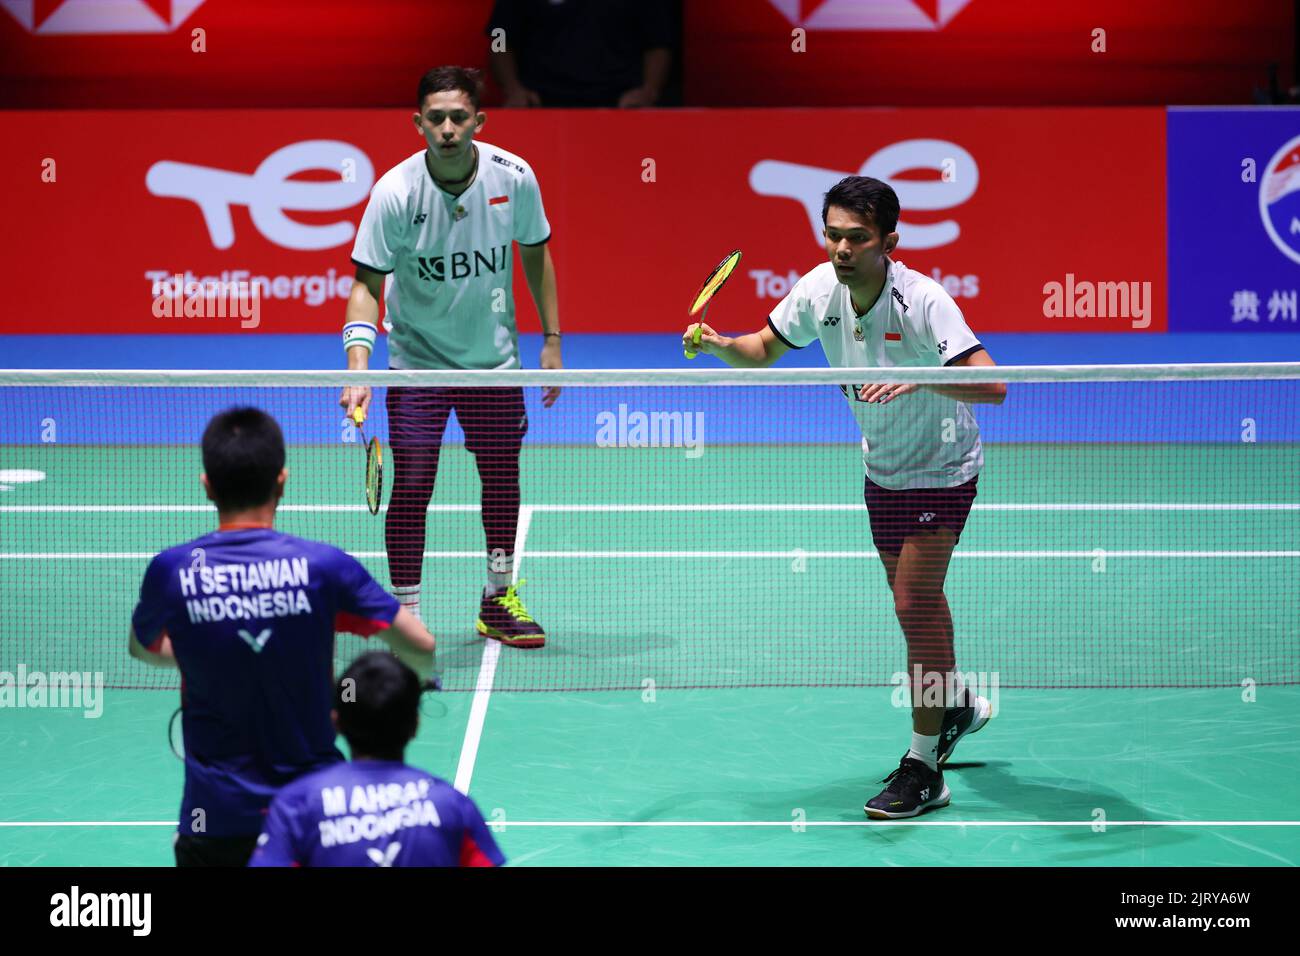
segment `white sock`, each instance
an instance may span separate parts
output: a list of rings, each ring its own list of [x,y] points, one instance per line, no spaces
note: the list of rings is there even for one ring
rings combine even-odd
[[[907,756],[925,764],[932,770],[938,771],[937,759],[937,751],[939,740],[939,735],[929,736],[918,734],[914,732],[912,736],[912,744]]]
[[[392,587],[392,593],[398,600],[400,605],[419,620],[420,616],[420,585],[405,587]]]
[[[513,560],[509,559],[505,561],[498,560],[495,568],[489,563],[487,574],[487,584],[485,588],[485,595],[489,596],[503,591],[512,584],[513,572]]]

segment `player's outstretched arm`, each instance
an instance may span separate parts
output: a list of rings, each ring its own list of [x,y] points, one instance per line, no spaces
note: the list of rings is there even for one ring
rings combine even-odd
[[[354,323],[362,323],[377,328],[379,316],[379,300],[382,295],[385,276],[359,265],[356,270],[354,283],[346,305],[344,326]],[[339,402],[351,419],[358,405],[363,411],[363,416],[367,416],[372,392],[368,387],[348,386],[343,388]],[[347,366],[349,370],[364,370],[368,368],[371,349],[363,345],[353,345],[347,349]],[[373,338],[373,328],[369,337]]]
[[[422,680],[430,678],[435,671],[435,639],[419,619],[404,608],[400,608],[391,626],[377,634],[400,660],[412,668]]]
[[[157,651],[152,651],[144,647],[137,637],[132,626],[128,639],[129,643],[128,650],[131,657],[157,667],[177,668],[177,663],[170,637],[164,634],[159,643]]]
[[[721,335],[705,323],[693,323],[684,331],[682,339],[683,348],[689,351],[703,352],[714,356],[734,367],[745,368],[769,367],[790,349],[777,338],[770,327],[766,325],[757,332],[733,338]],[[697,325],[701,331],[698,345],[693,341]]]

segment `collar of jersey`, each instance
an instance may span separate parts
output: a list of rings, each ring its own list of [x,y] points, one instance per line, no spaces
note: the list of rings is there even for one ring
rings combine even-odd
[[[850,310],[853,314],[855,321],[860,322],[868,321],[871,315],[882,303],[886,303],[891,299],[894,280],[895,262],[890,258],[885,282],[877,298],[865,313],[858,314],[853,303],[852,294],[846,289]]]
[[[251,522],[235,522],[227,524],[220,524],[217,530],[221,532],[244,530],[271,530],[273,526],[270,524]]]
[[[482,155],[477,144],[471,144],[474,152],[475,162],[472,178],[467,187],[459,194],[453,194],[445,189],[439,184],[429,168],[427,157],[424,161],[425,170],[435,188],[443,195],[445,199],[458,202],[478,185],[480,180],[477,174],[480,170]]]

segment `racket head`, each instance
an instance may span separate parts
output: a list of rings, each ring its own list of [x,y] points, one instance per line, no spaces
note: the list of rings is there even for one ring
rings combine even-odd
[[[170,717],[168,729],[169,745],[174,755],[183,762],[185,758],[181,708],[177,708]]]
[[[439,699],[443,690],[441,674],[435,671],[433,675],[424,681],[421,686],[421,695],[420,712],[425,716],[432,718],[442,718],[448,714],[448,708],[445,702]]]
[[[692,300],[688,314],[695,315],[705,308],[712,297],[721,289],[740,261],[742,254],[740,250],[735,250],[728,255],[715,267]]]
[[[369,511],[373,515],[378,513],[382,501],[383,485],[383,449],[378,436],[373,436],[367,444],[365,488],[366,500]]]

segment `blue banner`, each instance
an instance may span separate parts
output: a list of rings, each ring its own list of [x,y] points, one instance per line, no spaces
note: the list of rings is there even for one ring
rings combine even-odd
[[[1300,108],[1172,109],[1168,112],[1169,331],[1300,332],[1297,297],[1300,293]]]

